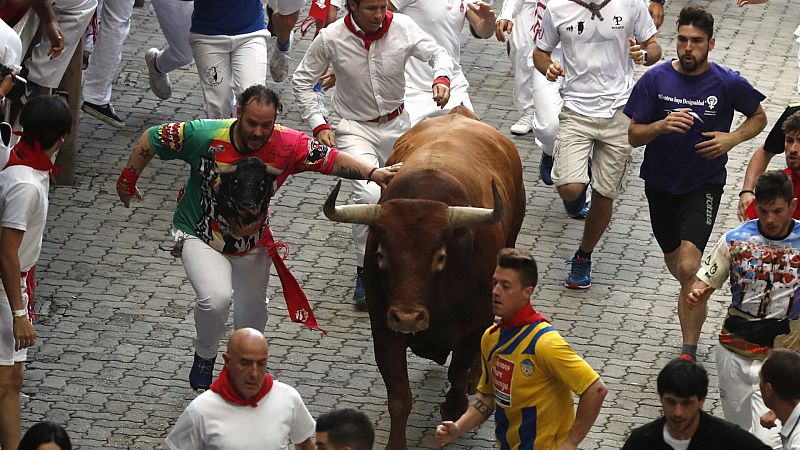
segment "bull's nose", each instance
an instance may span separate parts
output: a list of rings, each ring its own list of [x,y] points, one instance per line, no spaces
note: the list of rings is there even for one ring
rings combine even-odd
[[[426,308],[420,307],[398,307],[394,306],[389,308],[387,316],[388,327],[395,331],[405,333],[411,333],[426,330],[429,325],[429,314]]]

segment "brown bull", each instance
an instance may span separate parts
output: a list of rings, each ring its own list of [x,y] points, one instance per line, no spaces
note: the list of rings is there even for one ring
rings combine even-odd
[[[418,355],[444,365],[449,353],[453,353],[447,376],[451,385],[440,410],[444,419],[455,420],[467,409],[467,391],[473,392],[480,374],[480,341],[483,331],[492,324],[491,299],[491,280],[498,251],[505,246],[513,247],[523,219],[526,201],[519,155],[513,143],[493,128],[478,121],[470,111],[460,107],[450,114],[421,122],[398,140],[387,165],[403,161],[403,166],[382,194],[378,205],[335,206],[338,184],[326,202],[324,212],[331,221],[370,224],[364,267],[367,306],[370,315],[376,361],[387,388],[391,427],[388,449],[405,449],[407,421],[412,400],[407,371],[406,347]]]

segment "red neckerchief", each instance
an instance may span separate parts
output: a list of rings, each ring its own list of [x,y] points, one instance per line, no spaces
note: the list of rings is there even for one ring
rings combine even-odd
[[[543,321],[550,322],[546,317],[534,309],[530,304],[526,304],[515,313],[509,320],[505,321],[502,320],[492,327],[490,334],[495,332],[499,329],[510,329],[525,325]]]
[[[21,139],[12,149],[10,153],[8,162],[5,167],[17,165],[22,165],[30,167],[34,169],[50,172],[57,174],[58,170],[54,165],[51,160],[44,152],[41,148],[41,145],[37,139],[32,147]],[[14,135],[23,136],[23,133],[15,132]]]
[[[268,374],[266,374],[262,386],[256,395],[249,399],[244,399],[238,395],[230,382],[227,366],[224,366],[219,376],[210,386],[210,390],[218,394],[230,403],[241,406],[249,406],[256,407],[260,400],[269,393],[273,385],[273,378]]]
[[[374,33],[370,34],[366,34],[364,31],[356,29],[350,13],[345,16],[344,21],[347,28],[354,34],[361,38],[364,42],[365,49],[368,51],[372,42],[380,39],[385,35],[388,30],[393,18],[393,15],[391,11],[387,11],[381,27]]]
[[[265,245],[268,249],[269,255],[279,277],[285,300],[291,321],[305,325],[308,329],[318,330],[327,336],[327,331],[321,328],[318,324],[315,318],[307,297],[297,281],[286,266],[284,260],[288,255],[288,245],[284,242],[275,242],[270,229],[267,225],[259,242],[260,245]],[[283,251],[283,256],[278,252]]]

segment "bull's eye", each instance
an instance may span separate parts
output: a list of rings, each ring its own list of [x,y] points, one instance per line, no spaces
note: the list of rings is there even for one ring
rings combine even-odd
[[[442,247],[436,251],[433,256],[431,269],[433,273],[437,273],[443,271],[446,265],[446,256],[447,258],[446,249]]]

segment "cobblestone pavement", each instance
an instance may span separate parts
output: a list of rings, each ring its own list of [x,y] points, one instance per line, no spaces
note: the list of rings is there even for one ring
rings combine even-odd
[[[40,338],[29,359],[24,387],[23,428],[44,418],[65,424],[79,448],[160,448],[175,419],[194,396],[185,380],[192,360],[193,291],[181,267],[163,248],[170,245],[169,231],[175,196],[187,172],[181,163],[154,161],[139,181],[146,198],[127,210],[118,203],[113,184],[134,142],[147,126],[170,120],[202,117],[203,100],[193,66],[173,73],[174,93],[169,101],[159,101],[149,90],[143,51],[164,42],[149,4],[135,12],[112,102],[128,126],[119,132],[84,115],[80,126],[77,185],[54,188],[42,257],[38,269],[42,319],[36,324]],[[566,217],[553,189],[538,181],[539,150],[530,136],[513,138],[523,158],[529,209],[517,245],[536,253],[542,278],[533,302],[602,376],[611,391],[583,449],[618,449],[631,428],[660,415],[654,384],[657,371],[677,353],[681,338],[674,310],[679,286],[668,274],[651,233],[642,182],[637,176],[642,152],[635,150],[625,193],[617,203],[614,218],[595,254],[594,287],[582,293],[562,288],[567,260],[576,248],[583,224]],[[293,176],[272,201],[273,227],[276,238],[288,242],[292,251],[288,263],[312,301],[319,322],[330,332],[326,337],[289,322],[278,281],[273,275],[271,315],[266,332],[271,344],[270,369],[278,379],[297,387],[314,416],[336,407],[351,406],[364,410],[376,424],[379,447],[386,443],[389,425],[384,386],[374,362],[367,314],[352,311],[349,301],[355,269],[348,226],[328,222],[321,213],[322,202],[336,180],[316,175]],[[772,0],[768,6],[736,7],[733,0],[700,1],[717,17],[717,44],[711,59],[739,70],[769,97],[764,104],[772,124],[786,104],[799,96],[792,92],[798,73],[792,33],[800,16],[800,0]],[[463,60],[477,114],[506,133],[518,116],[511,106],[512,77],[504,46],[493,40],[480,41],[466,37]],[[415,402],[409,425],[410,448],[434,448],[433,429],[438,420],[438,404],[447,386],[445,367],[411,356],[409,368]],[[728,186],[711,243],[735,224],[736,197],[749,155],[764,138],[766,134],[731,151]],[[726,289],[713,297],[699,352],[712,376],[712,387],[706,408],[720,415],[712,348],[726,302]],[[671,1],[660,40],[667,58],[674,56],[674,20],[686,0]],[[449,448],[493,448],[493,426],[490,422]],[[285,96],[284,124],[304,130],[287,81],[275,87]],[[304,39],[294,49],[293,67],[310,41]],[[779,168],[783,158],[778,157],[772,166]]]

